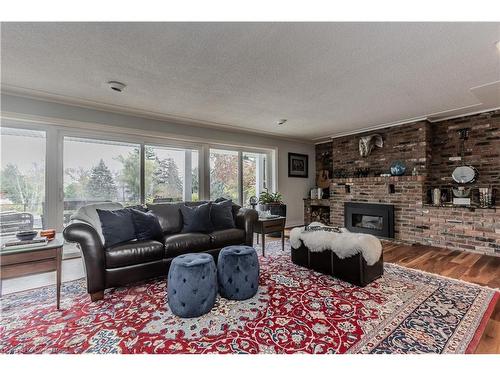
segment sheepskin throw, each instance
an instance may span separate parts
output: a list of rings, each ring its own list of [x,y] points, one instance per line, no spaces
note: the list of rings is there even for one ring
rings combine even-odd
[[[382,245],[379,239],[372,235],[359,233],[352,233],[342,227],[342,233],[338,233],[326,231],[305,231],[303,227],[291,229],[290,236],[290,242],[292,247],[296,249],[301,246],[301,242],[312,252],[321,252],[327,250],[335,252],[338,257],[342,259],[361,253],[368,265],[373,265],[378,261],[382,253]],[[309,226],[324,226],[322,223],[314,222]]]

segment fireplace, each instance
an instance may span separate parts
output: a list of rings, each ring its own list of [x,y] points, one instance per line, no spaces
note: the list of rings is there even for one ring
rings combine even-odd
[[[353,232],[368,233],[379,237],[394,238],[394,206],[390,204],[379,204],[355,202],[345,202],[344,207],[344,220],[345,226],[349,231]]]

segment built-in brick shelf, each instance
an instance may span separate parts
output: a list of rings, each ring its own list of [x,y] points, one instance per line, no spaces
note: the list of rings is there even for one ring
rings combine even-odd
[[[376,177],[333,179],[330,188],[330,225],[344,226],[344,202],[384,203],[394,205],[394,229],[395,239],[411,243],[417,243],[459,250],[471,251],[486,254],[500,256],[500,218],[495,208],[472,209],[467,207],[432,206],[426,203],[427,179],[423,176],[402,176],[398,177]]]

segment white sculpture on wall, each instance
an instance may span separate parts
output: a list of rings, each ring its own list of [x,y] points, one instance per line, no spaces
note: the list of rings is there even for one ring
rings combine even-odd
[[[361,156],[363,157],[367,157],[371,152],[375,146],[381,148],[383,147],[383,140],[381,135],[379,134],[373,134],[371,135],[365,136],[360,138],[359,143],[359,151]]]

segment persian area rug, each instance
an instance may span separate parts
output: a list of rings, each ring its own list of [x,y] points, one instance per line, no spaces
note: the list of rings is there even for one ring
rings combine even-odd
[[[269,256],[260,259],[261,271],[259,293],[247,301],[230,301],[220,298],[211,312],[199,318],[183,319],[173,316],[168,307],[165,280],[157,280],[129,287],[107,290],[103,300],[93,304],[86,293],[84,280],[65,283],[62,292],[62,311],[55,310],[55,287],[49,287],[3,296],[1,310],[0,353],[469,353],[474,351],[498,297],[498,292],[475,285],[440,277],[386,263],[384,277],[362,289],[333,278],[292,264],[289,253],[278,250],[280,243],[269,243]]]

